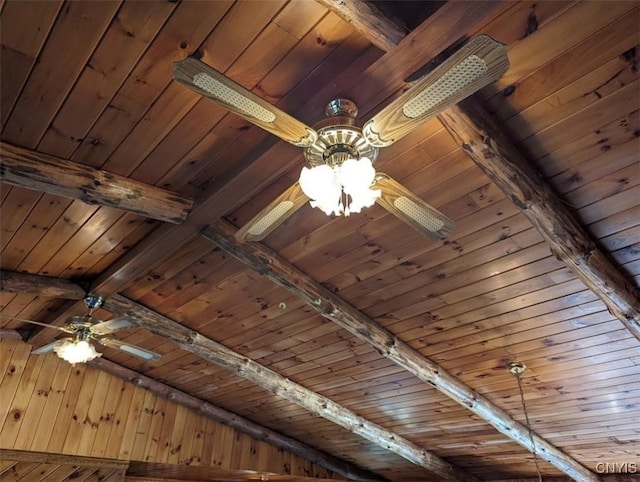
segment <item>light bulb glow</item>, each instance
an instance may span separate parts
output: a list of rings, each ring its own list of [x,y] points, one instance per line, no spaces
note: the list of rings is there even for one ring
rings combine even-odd
[[[91,344],[83,340],[78,341],[72,340],[66,340],[61,345],[54,349],[54,350],[59,357],[72,364],[79,363],[84,363],[100,356],[103,354],[97,352]]]
[[[309,168],[303,167],[300,177],[300,186],[304,193],[311,199],[310,203],[312,207],[317,207],[328,215],[334,214],[347,216],[351,213],[358,213],[363,208],[371,206],[381,194],[380,190],[371,190],[375,175],[375,170],[370,159],[366,158],[358,159],[348,159],[340,165],[332,167],[326,164]]]

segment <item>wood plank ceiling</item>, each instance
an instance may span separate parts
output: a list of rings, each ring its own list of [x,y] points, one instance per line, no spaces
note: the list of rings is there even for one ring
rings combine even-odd
[[[473,161],[450,134],[457,110],[432,120],[382,152],[375,168],[393,176],[456,222],[455,231],[443,242],[430,241],[376,205],[357,215],[332,219],[306,205],[255,249],[292,265],[328,291],[325,298],[349,305],[418,356],[426,358],[491,406],[520,423],[525,421],[516,380],[506,367],[515,360],[528,366],[522,380],[532,427],[542,441],[566,454],[565,465],[540,454],[539,469],[545,477],[570,473],[578,480],[597,480],[597,462],[626,463],[640,461],[640,341],[637,336],[640,272],[640,92],[638,80],[640,2],[463,2],[444,5],[405,38],[380,45],[330,10],[330,1],[64,1],[23,2],[8,0],[1,4],[1,99],[3,183],[1,187],[1,270],[72,280],[78,301],[77,285],[107,297],[106,309],[95,312],[103,320],[122,309],[144,314],[144,306],[212,346],[222,346],[319,395],[407,442],[402,451],[386,441],[360,437],[357,427],[341,427],[248,377],[248,369],[219,366],[197,355],[200,342],[173,340],[149,322],[116,337],[162,354],[160,361],[148,363],[106,347],[104,358],[393,481],[439,480],[428,467],[429,454],[460,471],[451,480],[527,478],[538,474],[527,436],[520,444],[499,432],[483,413],[456,402],[365,338],[318,314],[313,304],[234,258],[210,233],[238,229],[295,181],[303,164],[301,152],[172,81],[172,63],[192,54],[311,126],[320,119],[326,102],[341,95],[356,101],[365,120],[407,85],[402,81],[461,38],[484,33],[507,45],[511,68],[502,78],[477,94],[472,102],[488,113],[516,151],[539,172],[618,275],[619,285],[607,286],[614,296],[623,293],[628,309],[616,317],[575,272],[596,259],[588,255],[572,269],[553,255],[548,243],[513,201]],[[65,288],[54,283],[46,289],[9,288],[9,274],[3,280],[1,329],[19,331],[36,347],[53,340],[54,330],[31,332],[18,318],[57,323],[85,311],[81,302],[58,298]],[[104,186],[77,181],[105,172],[123,177],[131,190],[157,188],[118,207],[99,205],[111,195]],[[39,167],[46,161],[61,170],[30,184],[25,169],[12,169],[12,151]],[[151,211],[170,204],[190,215],[159,216]],[[403,451],[408,447],[428,451],[422,466]],[[68,186],[60,173],[75,169]]]

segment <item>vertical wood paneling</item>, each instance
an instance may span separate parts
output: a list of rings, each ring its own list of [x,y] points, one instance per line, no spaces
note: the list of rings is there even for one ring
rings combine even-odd
[[[90,452],[98,425],[99,415],[104,399],[103,391],[108,385],[108,379],[100,372],[89,371],[86,375],[83,384],[77,392],[77,396],[73,401],[73,410],[71,418],[67,421],[68,431],[64,436],[64,445],[61,452],[81,455],[85,455]],[[85,447],[89,447],[88,451]]]
[[[64,389],[64,393],[61,405],[56,416],[49,440],[44,451],[59,453],[63,451],[65,439],[71,424],[70,420],[73,420],[73,415],[77,398],[78,397],[86,375],[86,370],[76,367],[73,368],[68,368],[70,372],[70,376]]]
[[[13,383],[9,383],[10,390],[6,402],[2,402],[9,404],[7,412],[3,421],[2,431],[2,435],[3,442],[11,445],[15,444],[21,426],[24,421],[24,415],[33,394],[39,370],[42,366],[43,360],[39,360],[34,357],[32,357],[27,360],[16,360],[16,365],[24,363],[24,368],[19,374],[19,381],[15,387],[12,387]],[[13,397],[11,397],[11,391],[13,391]],[[5,398],[3,390],[3,400]]]
[[[29,356],[30,346],[19,341],[1,339],[0,344],[2,376],[0,383],[1,395],[0,400],[1,414],[0,449],[35,450],[93,457],[193,465],[215,465],[221,468],[272,471],[286,473],[287,467],[283,465],[274,466],[273,461],[282,458],[282,451],[164,399],[159,398],[147,391],[93,368],[82,365],[71,366],[54,355]],[[327,470],[289,454],[299,467],[306,467],[305,472],[313,471],[326,479],[332,476]],[[102,469],[95,473],[81,467],[75,475],[91,477],[111,477],[111,469]],[[53,481],[59,475],[64,478],[60,469],[42,467]],[[6,465],[5,470],[24,472],[34,467]]]
[[[132,459],[132,452],[136,438],[140,430],[144,430],[144,426],[140,423],[143,415],[147,394],[153,395],[149,392],[142,390],[134,390],[129,406],[125,407],[125,414],[126,420],[122,420],[117,427],[118,443],[113,446],[118,449],[118,453],[109,456],[113,458],[124,459]]]
[[[20,446],[30,447],[35,437],[39,430],[39,426],[45,404],[51,390],[52,380],[54,377],[61,360],[59,359],[42,365],[28,405],[24,411],[23,416],[24,421],[19,428],[19,432],[14,445]]]

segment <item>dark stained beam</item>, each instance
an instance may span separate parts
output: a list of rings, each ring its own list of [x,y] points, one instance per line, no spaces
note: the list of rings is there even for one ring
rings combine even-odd
[[[405,26],[400,22],[389,18],[383,13],[379,9],[374,2],[363,0],[315,0],[319,3],[342,18],[353,26],[355,30],[360,33],[375,46],[386,52],[392,49],[405,37],[407,30]]]
[[[163,338],[172,342],[182,349],[193,353],[210,362],[229,370],[237,376],[248,380],[278,396],[282,397],[304,408],[313,414],[326,419],[426,469],[443,480],[456,481],[478,481],[475,477],[452,465],[434,454],[393,432],[362,417],[345,407],[294,382],[272,370],[172,320],[142,306],[120,295],[114,295],[105,301],[104,308],[118,316],[126,316],[140,326]]]
[[[439,119],[458,144],[483,171],[518,207],[540,233],[558,259],[564,262],[578,278],[599,297],[613,315],[617,317],[634,336],[640,340],[640,291],[633,282],[598,246],[590,237],[567,206],[496,124],[479,103],[471,98],[440,114]]]
[[[72,300],[82,300],[86,295],[85,290],[77,284],[65,279],[48,277],[8,271],[4,270],[0,270],[0,292],[9,293],[26,293],[48,298],[60,298]]]
[[[135,214],[179,225],[186,219],[193,204],[192,199],[167,190],[91,167],[6,143],[0,143],[0,181],[4,183],[30,189],[79,200],[89,204],[94,204],[119,209]]]
[[[179,226],[167,224],[162,225],[115,262],[93,282],[91,291],[106,297],[119,291],[159,262],[166,259],[196,236],[203,227],[228,213],[278,178],[302,162],[302,155],[293,158],[276,169],[272,161],[282,157],[281,143],[272,138],[259,146],[227,175],[213,183],[197,200],[187,220]],[[333,82],[314,94],[307,102],[307,106],[322,106],[341,92],[335,86],[346,85],[359,85],[356,101],[363,116],[373,111],[380,102],[406,86],[402,79],[419,68],[463,36],[472,32],[508,6],[508,2],[493,1],[489,2],[447,2],[405,38],[400,45],[364,70],[357,63],[339,74]],[[51,316],[51,322],[67,318],[77,307],[72,303],[68,303]],[[41,330],[28,341],[39,346],[52,340],[48,333]]]
[[[496,405],[449,373],[439,365],[421,354],[373,320],[287,261],[271,249],[259,243],[248,243],[235,238],[235,228],[228,223],[220,221],[215,225],[204,230],[203,235],[217,246],[259,273],[296,296],[324,317],[334,322],[374,348],[383,355],[480,417],[503,434],[543,458],[568,475],[582,481],[600,481],[598,477],[577,461],[534,433],[530,434],[529,430]]]
[[[103,358],[96,358],[88,364],[151,392],[156,395],[169,400],[259,440],[266,442],[276,447],[283,449],[330,470],[339,475],[348,479],[362,481],[378,481],[385,480],[376,475],[296,440],[262,426],[240,416],[185,393],[158,381]]]

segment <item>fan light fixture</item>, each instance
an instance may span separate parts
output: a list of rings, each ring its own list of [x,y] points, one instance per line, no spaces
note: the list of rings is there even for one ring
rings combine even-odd
[[[348,216],[352,213],[359,213],[361,209],[372,206],[382,193],[379,189],[371,189],[376,173],[369,158],[354,159],[350,158],[340,164],[332,166],[325,164],[314,166],[310,168],[303,167],[299,179],[301,190],[311,199],[310,206],[320,208],[327,216],[332,214]]]
[[[192,57],[174,63],[174,79],[179,83],[263,129],[298,147],[302,147],[307,165],[301,172],[298,180],[236,232],[236,239],[246,241],[260,241],[289,218],[310,199],[310,204],[327,214],[348,216],[376,203],[421,233],[433,239],[443,239],[451,232],[454,222],[387,174],[378,172],[373,168],[379,149],[393,144],[438,114],[499,78],[509,67],[506,46],[485,35],[478,35],[467,42],[430,72],[419,79],[409,88],[385,106],[361,126],[356,120],[358,109],[352,100],[341,98],[332,100],[325,110],[327,118],[320,121],[312,128],[278,108],[215,69]]]
[[[305,157],[310,167],[303,167],[299,179],[300,188],[310,200],[311,206],[318,208],[328,215],[341,215],[348,216],[352,213],[358,213],[364,208],[372,206],[381,195],[380,189],[370,189],[375,181],[376,172],[372,165],[378,155],[378,149],[370,145],[363,136],[360,128],[354,125],[358,110],[354,102],[347,99],[335,99],[327,105],[325,112],[328,117],[316,125],[318,139],[315,145],[304,150]]]
[[[63,341],[63,343],[54,349],[54,350],[59,357],[71,364],[81,363],[85,363],[98,357],[102,356],[102,354],[96,351],[93,345],[91,345],[88,341],[80,339],[71,339]]]

